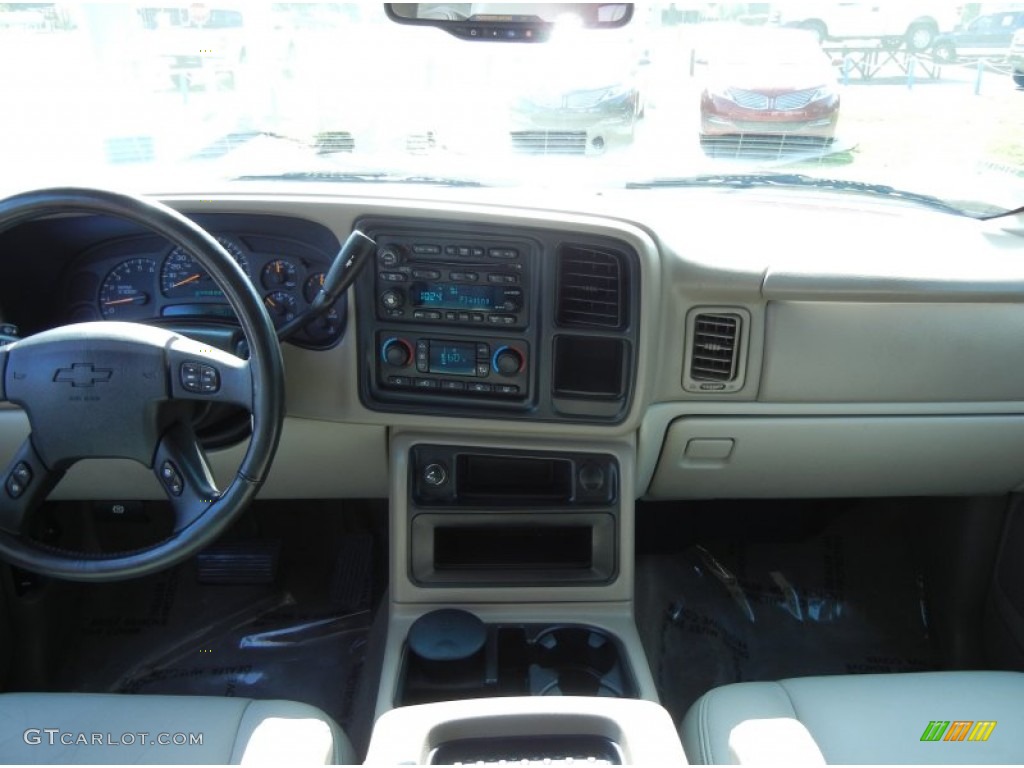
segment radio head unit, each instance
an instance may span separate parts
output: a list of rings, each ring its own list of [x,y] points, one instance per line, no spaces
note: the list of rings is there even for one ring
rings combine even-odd
[[[409,322],[471,326],[525,328],[529,323],[530,306],[529,297],[534,258],[533,245],[528,241],[446,239],[440,238],[427,240],[416,236],[386,236],[379,239],[374,278],[377,319],[389,322]]]

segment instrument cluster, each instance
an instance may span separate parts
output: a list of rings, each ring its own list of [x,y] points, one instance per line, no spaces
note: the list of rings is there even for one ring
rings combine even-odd
[[[231,321],[235,316],[224,295],[207,272],[188,251],[151,237],[141,237],[104,243],[83,254],[71,278],[72,320],[77,322],[97,319],[142,322],[151,321]],[[216,234],[216,239],[232,257],[254,285],[276,327],[280,327],[307,310],[319,291],[331,263],[331,256],[301,242],[263,236],[253,237],[237,234]],[[319,348],[334,346],[343,332],[343,311],[336,305],[325,315],[306,326],[294,339],[299,345]],[[85,285],[95,285],[95,290],[82,291]]]

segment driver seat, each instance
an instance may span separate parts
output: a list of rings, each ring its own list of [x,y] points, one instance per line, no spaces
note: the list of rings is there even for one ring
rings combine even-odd
[[[329,716],[314,706],[290,701],[194,696],[61,693],[0,693],[0,755],[5,763],[56,764],[352,764],[356,757],[347,736]]]

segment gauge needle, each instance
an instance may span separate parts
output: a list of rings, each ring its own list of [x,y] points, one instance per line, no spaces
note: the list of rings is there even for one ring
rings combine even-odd
[[[176,288],[193,282],[200,279],[200,274],[192,274],[191,276],[172,285],[171,288]]]
[[[105,301],[104,304],[106,306],[111,306],[132,303],[136,301],[136,297],[129,297],[116,300]]]
[[[277,306],[275,302],[269,297],[266,297],[265,300],[268,305],[272,307],[276,307]]]

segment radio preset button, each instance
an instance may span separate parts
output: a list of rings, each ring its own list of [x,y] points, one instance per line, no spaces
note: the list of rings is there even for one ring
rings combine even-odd
[[[470,316],[472,322],[477,322],[481,323],[485,320],[483,313],[477,312],[473,312]]]
[[[436,320],[441,319],[442,316],[440,312],[435,310],[415,310],[413,314],[414,319],[419,319]]]
[[[441,252],[441,246],[434,244],[416,244],[412,246],[413,253],[424,255],[439,255]]]
[[[462,322],[466,322],[470,321],[470,313],[466,312],[461,312],[461,311],[457,313],[457,317],[458,321]]]
[[[495,325],[512,325],[516,323],[516,318],[514,315],[504,314],[492,314],[487,316],[488,323]]]
[[[491,258],[500,259],[507,259],[512,260],[518,258],[519,254],[516,249],[506,248],[490,248],[488,254]]]

